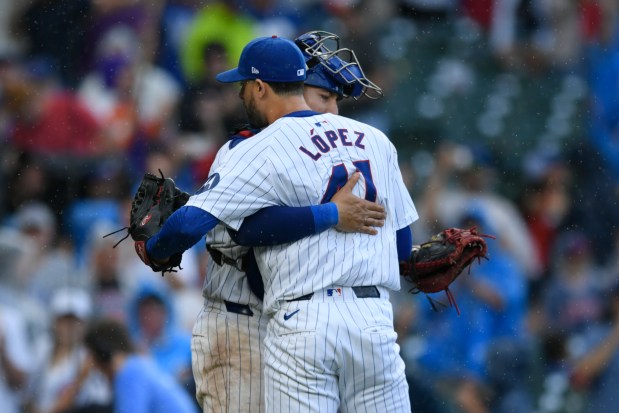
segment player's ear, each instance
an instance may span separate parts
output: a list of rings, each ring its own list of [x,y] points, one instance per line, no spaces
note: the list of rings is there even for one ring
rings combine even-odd
[[[261,80],[260,79],[256,79],[255,82],[256,92],[258,93],[259,97],[263,97],[266,92],[266,88],[267,84]]]

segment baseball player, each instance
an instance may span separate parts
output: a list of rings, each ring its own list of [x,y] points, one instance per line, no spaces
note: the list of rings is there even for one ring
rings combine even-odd
[[[324,216],[336,212],[336,206],[328,201],[358,170],[363,185],[357,185],[352,192],[370,201],[375,201],[385,207],[387,218],[375,236],[362,233],[349,233],[330,228],[297,241],[275,246],[253,248],[264,284],[264,313],[268,318],[264,350],[266,411],[371,411],[410,412],[408,389],[394,329],[389,290],[400,289],[399,260],[409,259],[412,243],[410,225],[418,216],[401,176],[395,148],[384,134],[371,126],[332,114],[320,114],[309,109],[303,97],[303,82],[306,78],[306,62],[300,50],[289,40],[273,37],[255,39],[246,46],[236,68],[218,75],[220,82],[242,82],[240,95],[252,125],[264,129],[251,139],[251,144],[240,145],[222,158],[204,186],[166,221],[161,231],[147,241],[141,257],[145,263],[164,263],[172,256],[189,248],[220,222],[236,230],[245,218],[266,207],[281,205],[304,207],[317,204],[330,205],[323,210]]]
[[[195,324],[192,341],[193,369],[196,386],[196,396],[204,412],[260,412],[264,410],[262,347],[268,318],[262,313],[262,294],[253,292],[246,276],[252,255],[248,255],[249,248],[236,245],[224,224],[218,224],[205,238],[212,257],[208,264],[207,275],[203,291],[205,302]],[[296,39],[297,45],[305,51],[304,55],[309,66],[304,91],[305,99],[310,107],[317,112],[338,113],[337,101],[348,96],[359,97],[365,88],[359,86],[362,81],[374,90],[380,92],[379,88],[362,76],[359,80],[336,75],[329,70],[325,59],[338,60],[329,52],[340,50],[337,36],[323,32],[310,32]],[[299,208],[279,209],[268,208],[248,219],[236,236],[249,245],[264,243],[283,243],[290,239],[294,241],[310,234],[290,226],[290,221],[298,226],[304,221],[314,222],[310,209]],[[340,211],[341,226],[350,221],[350,229],[373,234],[377,232],[374,228],[365,224],[381,224],[368,216],[369,222],[363,222],[366,217],[355,209],[346,217],[349,208],[345,201],[353,201],[352,195],[348,195],[359,177],[349,182],[345,190],[336,196],[344,196]],[[212,168],[217,168],[222,158],[245,140],[243,135],[237,135],[219,151]],[[268,221],[274,213],[281,217],[291,213],[290,219],[279,221],[285,224],[280,232],[287,238],[282,239],[274,225]],[[255,282],[261,284],[260,273]],[[361,74],[361,69],[356,60],[355,64]]]

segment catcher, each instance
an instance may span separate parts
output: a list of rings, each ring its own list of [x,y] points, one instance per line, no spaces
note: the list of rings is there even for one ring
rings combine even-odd
[[[450,305],[455,307],[459,315],[459,309],[449,287],[460,275],[464,269],[470,266],[474,260],[488,259],[488,252],[485,238],[496,239],[491,235],[478,233],[476,226],[468,229],[452,228],[446,229],[431,237],[429,241],[413,247],[410,260],[400,262],[400,274],[413,285],[410,291],[414,293],[422,292],[427,294],[441,291],[445,291]],[[435,309],[434,302],[428,297],[431,304]]]

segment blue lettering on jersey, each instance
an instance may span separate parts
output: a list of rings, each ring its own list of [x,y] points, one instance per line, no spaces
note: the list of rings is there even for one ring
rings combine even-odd
[[[323,204],[330,201],[333,196],[339,189],[345,185],[348,180],[348,172],[344,163],[333,166],[331,175],[327,184],[327,188],[320,203]],[[353,162],[353,164],[358,171],[361,172],[365,180],[366,186],[366,192],[364,198],[369,201],[375,202],[377,198],[377,190],[375,184],[374,184],[369,160],[358,160]]]
[[[356,146],[362,149],[365,149],[365,147],[361,142],[363,139],[365,134],[361,132],[355,132],[357,131],[353,132],[357,135],[357,138],[354,144]]]
[[[352,142],[348,141],[348,130],[346,129],[338,129],[338,132],[343,145],[346,146],[351,146],[353,145]]]
[[[218,173],[214,173],[209,177],[205,183],[196,193],[197,194],[203,193],[204,192],[213,188],[219,183],[220,179],[220,177]]]
[[[329,130],[325,132],[325,135],[330,144],[332,148],[336,148],[336,142],[339,138],[335,131],[331,130]]]
[[[318,152],[313,152],[301,145],[299,149],[315,161],[319,159],[324,154],[329,152],[333,147],[333,149],[337,148],[339,142],[344,146],[355,146],[365,150],[365,146],[361,143],[364,137],[364,133],[360,132],[354,132],[357,137],[354,144],[349,140],[349,131],[346,129],[338,129],[337,132],[333,130],[328,130],[323,133],[326,140],[318,134],[314,134],[310,139],[314,145],[318,150]],[[312,129],[310,133],[314,133],[314,129]]]
[[[304,153],[311,157],[314,161],[318,160],[322,155],[320,153],[316,153],[314,154],[307,150],[305,147],[302,146],[298,148]]]
[[[330,149],[324,140],[319,135],[315,135],[311,137],[311,140],[314,144],[321,152],[325,153],[329,152]]]

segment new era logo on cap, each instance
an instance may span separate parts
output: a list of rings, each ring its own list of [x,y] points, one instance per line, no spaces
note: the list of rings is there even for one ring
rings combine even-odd
[[[306,79],[306,64],[303,54],[296,44],[290,40],[274,36],[257,38],[248,43],[243,50],[240,57],[238,67],[218,74],[216,80],[226,83],[248,80],[260,79],[266,82],[277,82],[281,83],[302,81]]]

